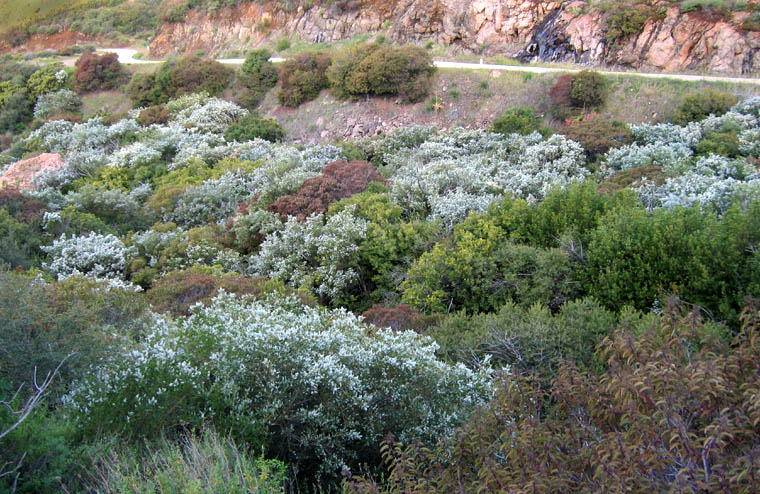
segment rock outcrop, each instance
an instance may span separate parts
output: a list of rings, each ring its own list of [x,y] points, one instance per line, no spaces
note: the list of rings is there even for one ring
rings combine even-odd
[[[7,187],[14,187],[23,190],[31,190],[35,189],[34,179],[37,175],[46,170],[56,170],[62,167],[65,163],[59,154],[51,153],[44,153],[37,156],[19,161],[11,165],[0,177],[0,188]]]
[[[216,54],[255,47],[268,40],[294,35],[311,42],[333,42],[364,34],[380,33],[398,43],[420,43],[430,40],[460,51],[496,55],[516,56],[525,60],[568,61],[593,65],[621,65],[637,68],[672,71],[699,70],[737,74],[752,74],[760,71],[760,62],[755,55],[760,47],[760,33],[742,30],[741,25],[748,12],[735,12],[731,20],[698,11],[683,14],[668,2],[662,4],[662,14],[647,21],[642,32],[609,44],[605,37],[607,28],[602,14],[590,7],[587,1],[505,0],[334,0],[329,3],[306,3],[288,10],[283,2],[246,3],[234,8],[221,9],[212,15],[192,10],[182,23],[164,23],[150,46],[152,55],[161,56],[172,51],[183,52],[201,50]]]

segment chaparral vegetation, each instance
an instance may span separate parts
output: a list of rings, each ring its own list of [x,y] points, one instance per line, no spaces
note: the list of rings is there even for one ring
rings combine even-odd
[[[421,48],[369,43],[329,51],[308,51],[274,66],[267,50],[251,51],[239,71],[196,54],[168,58],[153,71],[130,72],[113,56],[84,52],[73,67],[4,59],[0,67],[0,363],[0,493],[195,493],[756,492],[760,475],[760,97],[740,98],[715,91],[685,98],[671,118],[652,123],[624,123],[596,113],[611,103],[610,81],[589,70],[556,78],[543,96],[552,106],[550,117],[529,106],[513,106],[482,129],[409,125],[363,138],[306,143],[289,137],[280,116],[328,91],[337,105],[388,97],[391,104],[425,103],[437,75],[429,53]],[[127,105],[121,112],[86,112],[93,98],[120,93]],[[639,21],[612,17],[619,37]],[[281,110],[258,114],[264,100]],[[165,14],[182,18],[184,2]]]

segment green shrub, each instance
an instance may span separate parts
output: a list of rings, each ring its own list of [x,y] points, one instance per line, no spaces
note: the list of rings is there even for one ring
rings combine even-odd
[[[278,41],[276,45],[276,51],[281,52],[288,50],[291,46],[290,40],[286,38],[283,38]]]
[[[256,138],[264,139],[273,142],[281,141],[285,134],[285,132],[276,120],[272,118],[260,118],[256,113],[252,113],[229,125],[224,137],[229,141],[247,142]]]
[[[594,300],[588,298],[565,303],[554,315],[545,305],[538,304],[526,308],[509,303],[492,313],[468,314],[463,311],[449,316],[428,332],[440,346],[439,354],[450,360],[474,365],[490,354],[497,366],[507,365],[516,373],[537,374],[547,378],[554,378],[561,359],[572,359],[575,364],[584,369],[600,368],[602,364],[594,359],[595,346],[608,335],[617,322],[616,314],[607,310]]]
[[[527,135],[533,132],[540,132],[545,138],[552,133],[551,129],[542,125],[542,121],[535,114],[534,110],[527,106],[518,106],[507,110],[498,118],[494,121],[489,131],[504,134],[517,133],[523,135]]]
[[[329,86],[329,82],[326,73],[330,60],[329,56],[320,52],[310,52],[301,54],[284,62],[281,66],[280,73],[281,89],[278,93],[278,99],[284,106],[296,107],[317,97],[321,91]]]
[[[238,446],[232,438],[222,438],[211,428],[198,433],[185,432],[175,441],[163,438],[154,444],[149,444],[142,448],[124,445],[114,448],[109,448],[94,459],[91,475],[93,492],[108,494],[142,493],[161,494],[191,493],[196,494],[278,494],[284,492],[285,474],[285,465],[278,461],[255,456],[245,447]]]
[[[234,74],[233,70],[214,60],[206,59],[193,55],[189,55],[178,59],[172,59],[162,64],[155,74],[149,74],[135,73],[128,87],[128,92],[134,106],[148,106],[162,104],[176,97],[187,93],[200,92],[205,92],[212,96],[219,95],[230,83]]]
[[[243,87],[244,94],[238,98],[243,105],[249,108],[255,108],[270,89],[276,85],[278,78],[278,72],[274,65],[269,61],[270,53],[265,50],[254,50],[248,54],[241,68],[241,73],[238,77],[238,84]]]
[[[31,75],[27,82],[27,90],[32,101],[36,101],[37,96],[62,89],[72,89],[72,70],[66,67],[61,62],[55,62],[44,67],[38,70]]]
[[[597,108],[603,105],[607,99],[608,89],[606,80],[601,73],[585,70],[573,75],[570,94],[570,100],[573,106],[584,110]]]
[[[432,84],[432,78],[436,71],[430,56],[424,49],[412,46],[394,47],[375,43],[350,47],[335,55],[328,73],[332,90],[336,97],[358,97],[368,95],[397,95],[407,102],[418,102],[426,97]]]
[[[672,119],[673,123],[680,125],[685,125],[691,122],[695,122],[700,121],[710,115],[719,116],[729,111],[737,102],[738,98],[731,94],[720,92],[714,89],[710,89],[702,92],[692,94],[687,96],[680,105]]]
[[[625,123],[599,118],[590,118],[572,124],[565,127],[562,132],[566,137],[580,143],[583,147],[589,160],[593,162],[612,148],[616,148],[631,143],[633,140],[630,128]]]
[[[644,25],[650,16],[650,12],[641,8],[620,6],[622,7],[615,10],[615,12],[606,17],[606,23],[607,31],[605,35],[606,40],[610,43],[614,43],[617,39],[640,33]]]

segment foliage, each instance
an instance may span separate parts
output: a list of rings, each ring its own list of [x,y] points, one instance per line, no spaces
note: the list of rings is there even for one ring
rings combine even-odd
[[[171,99],[184,94],[204,91],[213,96],[219,95],[228,85],[233,77],[233,70],[218,62],[191,55],[176,59],[171,59],[163,63],[154,74],[135,73],[128,87],[128,92],[135,107],[142,106],[147,106],[165,103]]]
[[[704,212],[698,207],[654,210],[651,214],[642,208],[612,211],[594,231],[588,244],[585,273],[585,290],[610,309],[629,304],[643,310],[651,307],[661,293],[678,293],[688,302],[711,308],[717,318],[728,320],[738,314],[744,295],[757,293],[757,282],[752,278],[757,268],[757,256],[752,247],[758,240],[754,224],[757,220],[758,201],[754,201],[743,211],[735,205],[719,221],[714,214]]]
[[[0,378],[5,379],[14,391],[23,383],[30,384],[36,366],[39,379],[53,369],[70,354],[74,354],[65,361],[51,389],[53,401],[59,398],[73,380],[86,374],[89,366],[94,364],[99,358],[113,351],[116,341],[141,328],[146,314],[145,305],[134,293],[122,290],[103,290],[103,283],[79,277],[72,277],[58,283],[46,284],[38,279],[11,273],[0,273],[0,319],[4,329],[0,337]],[[107,329],[119,327],[119,334]]]
[[[50,246],[41,248],[50,256],[51,262],[42,264],[44,268],[60,279],[64,279],[74,275],[87,275],[91,278],[117,281],[123,279],[124,271],[130,259],[136,252],[134,248],[129,248],[115,235],[91,233],[87,235],[76,237],[63,235]]]
[[[34,117],[40,119],[46,119],[57,115],[69,113],[79,113],[81,110],[81,101],[74,91],[66,89],[61,90],[41,95],[37,98],[37,102],[34,108]]]
[[[612,121],[599,118],[590,118],[573,123],[564,128],[562,132],[566,137],[581,144],[586,152],[589,161],[593,162],[613,148],[617,148],[627,144],[630,144],[633,140],[631,131],[628,126],[618,121]]]
[[[74,88],[81,93],[102,90],[108,90],[118,88],[125,82],[128,75],[126,71],[118,61],[118,56],[114,53],[106,53],[102,55],[98,55],[91,52],[85,51],[75,64],[76,69],[74,73]]]
[[[396,47],[376,44],[367,44],[347,48],[335,55],[327,73],[333,93],[338,97],[351,97],[355,98],[366,95],[398,95],[405,102],[416,102],[425,98],[430,90],[435,69],[431,57],[424,49],[413,46]]]
[[[572,79],[570,95],[570,101],[574,107],[583,109],[584,110],[597,108],[603,105],[606,101],[608,93],[607,81],[601,73],[584,70],[573,75]]]
[[[538,131],[542,136],[547,137],[552,133],[551,129],[542,125],[542,121],[537,118],[533,109],[526,106],[519,106],[517,107],[508,109],[499,117],[493,122],[490,128],[491,132],[506,134],[517,133],[523,135],[527,135]]]
[[[162,313],[167,313],[175,317],[189,315],[191,307],[198,303],[209,305],[213,297],[218,293],[220,289],[226,292],[241,295],[252,295],[259,298],[276,293],[285,296],[293,293],[282,284],[262,277],[252,278],[236,275],[223,276],[219,277],[206,272],[198,267],[194,267],[183,271],[172,271],[161,277],[146,294],[151,304],[153,310]],[[307,302],[305,298],[301,301]]]
[[[327,165],[320,176],[309,179],[292,195],[283,196],[268,207],[269,211],[279,214],[284,221],[290,216],[295,216],[300,222],[313,214],[325,213],[331,203],[364,191],[371,182],[383,182],[384,180],[370,163],[359,161],[347,162],[343,160],[339,160]]]
[[[691,122],[697,122],[702,120],[709,115],[719,116],[725,114],[733,106],[737,103],[737,97],[727,93],[722,93],[714,89],[691,94],[685,98],[672,118],[673,122],[678,125],[685,125]]]
[[[96,460],[91,474],[93,489],[104,494],[122,494],[142,492],[160,494],[178,493],[187,494],[213,494],[222,492],[230,494],[277,494],[283,492],[285,480],[285,465],[278,461],[253,456],[245,447],[238,446],[232,438],[219,437],[212,428],[196,434],[185,432],[176,440],[161,439],[156,445],[149,445],[142,449],[124,445],[103,453]]]
[[[326,73],[330,60],[329,56],[320,52],[307,52],[299,55],[282,63],[280,69],[280,76],[281,88],[277,95],[280,103],[287,106],[296,107],[304,102],[309,101],[317,97],[321,90],[326,88],[330,85]]]
[[[432,451],[415,445],[404,448],[386,441],[382,450],[389,469],[385,485],[363,478],[348,477],[343,486],[350,493],[429,492],[598,492],[625,493],[670,492],[752,492],[757,474],[758,412],[753,402],[758,384],[757,359],[758,308],[751,305],[743,311],[743,326],[731,345],[723,344],[701,321],[699,309],[683,315],[677,307],[668,305],[659,323],[638,332],[624,325],[602,341],[596,356],[609,367],[600,375],[580,370],[570,362],[563,362],[552,385],[547,388],[528,375],[504,378],[490,406]]]
[[[249,53],[241,67],[241,74],[238,75],[238,81],[245,89],[245,94],[241,97],[241,101],[245,107],[252,108],[256,107],[270,89],[276,85],[279,75],[277,70],[273,64],[269,61],[271,54],[267,51],[262,49],[260,50],[254,50]]]
[[[567,74],[560,76],[555,84],[550,90],[550,95],[553,115],[560,119],[568,118],[582,113],[586,111],[597,109],[605,103],[608,92],[607,82],[602,74],[586,70],[573,74]]]
[[[99,430],[146,435],[177,424],[200,425],[204,418],[252,445],[264,445],[267,456],[282,459],[307,479],[333,479],[343,466],[354,463],[376,447],[384,434],[391,432],[409,440],[437,440],[465,418],[489,394],[487,372],[476,374],[462,366],[449,366],[435,358],[435,344],[413,332],[376,331],[371,334],[358,318],[343,310],[328,311],[303,306],[288,298],[262,302],[221,293],[209,307],[195,306],[191,317],[172,322],[164,318],[156,318],[142,343],[124,348],[122,354],[103,363],[98,372],[79,383],[67,398],[69,409],[90,433]]]
[[[335,300],[344,292],[349,290],[357,280],[357,274],[352,265],[353,258],[358,249],[358,241],[363,238],[367,228],[367,221],[354,217],[352,209],[347,209],[324,220],[323,214],[316,214],[308,217],[301,223],[294,217],[289,217],[282,230],[274,232],[264,240],[257,255],[251,258],[251,264],[256,273],[289,282],[293,286],[311,289],[325,301]]]
[[[621,6],[605,18],[605,22],[607,30],[605,37],[608,43],[613,43],[621,38],[640,33],[652,13],[646,9],[620,5]]]
[[[3,233],[0,243],[0,262],[11,267],[31,268],[39,263],[41,256],[39,247],[45,240],[41,234],[41,229],[45,211],[44,203],[24,195],[16,189],[3,187],[0,191],[0,229]]]
[[[258,138],[273,142],[281,141],[286,134],[278,122],[272,118],[260,118],[256,113],[251,113],[229,126],[225,133],[225,138],[229,141],[247,142]]]
[[[142,126],[149,126],[153,124],[165,124],[169,121],[170,117],[169,111],[162,105],[154,105],[140,111],[136,122]]]
[[[72,89],[72,84],[71,69],[67,69],[60,61],[47,65],[33,73],[28,79],[26,87],[30,98],[34,101],[41,95],[63,89]]]

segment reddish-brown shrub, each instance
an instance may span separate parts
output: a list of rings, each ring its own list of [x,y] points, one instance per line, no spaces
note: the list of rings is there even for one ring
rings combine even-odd
[[[585,150],[588,158],[592,162],[612,148],[614,148],[629,144],[633,141],[632,134],[628,126],[623,123],[600,118],[585,118],[580,121],[573,122],[561,131],[568,138],[581,144]]]
[[[142,126],[148,126],[154,124],[165,124],[170,118],[169,111],[162,105],[153,105],[141,111],[137,119],[138,124]]]
[[[401,304],[391,307],[385,307],[375,303],[373,306],[362,314],[366,321],[379,328],[390,328],[396,331],[411,330],[420,330],[433,324],[438,316],[428,316],[424,315],[418,310],[406,304]]]
[[[661,315],[661,323],[633,329],[628,321],[598,344],[597,357],[607,365],[603,372],[581,371],[571,362],[563,362],[549,390],[537,378],[511,373],[501,379],[490,407],[475,413],[471,420],[433,450],[413,445],[405,449],[387,441],[381,450],[390,470],[385,485],[346,474],[344,490],[353,494],[482,492],[589,493],[603,492],[612,494],[685,493],[756,493],[760,474],[760,336],[760,305],[751,299],[742,316],[743,326],[728,344],[714,324],[703,324],[699,307],[686,314],[670,302]]]
[[[114,89],[126,82],[128,75],[118,60],[118,56],[114,53],[108,53],[100,55],[87,51],[82,54],[75,64],[76,68],[74,76],[74,86],[78,93],[102,90]]]
[[[573,115],[573,107],[571,97],[573,78],[573,74],[566,74],[561,76],[560,76],[554,86],[550,89],[549,93],[551,101],[553,114],[555,118],[564,119]]]
[[[78,115],[71,113],[63,113],[57,114],[52,116],[45,120],[45,123],[52,121],[59,120],[65,120],[74,123],[81,123],[82,119],[80,115]]]
[[[292,107],[297,107],[302,103],[316,98],[322,89],[329,87],[329,83],[326,73],[331,61],[328,55],[318,52],[311,52],[299,55],[293,59],[288,60],[281,65],[279,77],[281,84],[281,89],[278,94],[278,98],[281,104]]]
[[[154,311],[168,313],[174,316],[188,315],[190,307],[198,302],[207,303],[214,297],[220,288],[224,288],[226,291],[238,294],[260,294],[262,285],[267,281],[264,277],[248,278],[241,276],[235,276],[220,278],[191,269],[184,271],[177,271],[169,273],[158,280],[146,294]]]
[[[352,161],[338,160],[325,167],[323,174],[306,181],[301,188],[292,195],[284,196],[269,206],[268,210],[281,215],[283,219],[289,216],[296,216],[300,222],[312,214],[326,212],[329,205],[341,199],[349,197],[366,189],[370,182],[376,181],[380,183],[384,181],[373,165],[365,161]]]

